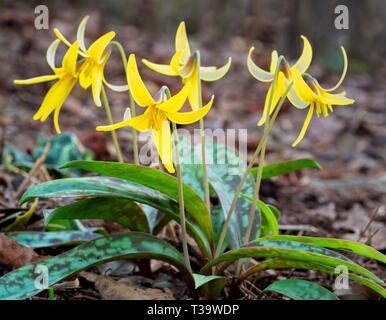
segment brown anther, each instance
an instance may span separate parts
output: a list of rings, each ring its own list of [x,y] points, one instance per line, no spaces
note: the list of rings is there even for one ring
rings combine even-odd
[[[290,79],[290,67],[288,63],[284,58],[281,62],[279,67],[279,71],[283,72],[284,76],[288,79]]]

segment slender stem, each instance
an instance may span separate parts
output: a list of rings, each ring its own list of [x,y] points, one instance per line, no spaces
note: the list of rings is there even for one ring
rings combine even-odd
[[[135,128],[132,128],[133,145],[134,161],[135,165],[139,165],[138,147],[137,142],[137,133]],[[125,71],[126,76],[127,74],[127,59],[126,55],[122,46],[119,42],[115,41],[112,41],[111,44],[116,46],[120,52]],[[130,102],[130,106],[131,116],[132,118],[136,116],[135,102],[133,97],[130,91],[129,90]]]
[[[101,90],[103,103],[105,108],[109,124],[110,125],[112,125],[113,124],[112,117],[110,109],[105,90],[103,85],[102,83]],[[112,138],[116,152],[117,157],[119,162],[123,164],[123,160],[122,156],[118,142],[117,136],[115,131],[114,129],[111,133]]]
[[[182,178],[181,171],[179,153],[178,140],[176,124],[172,121],[173,132],[175,144],[176,162],[177,173],[178,185],[179,201],[180,219],[182,238],[183,252],[186,266],[190,272],[192,272],[190,264],[187,242],[187,237],[185,217],[184,201],[183,192]]]
[[[207,173],[206,158],[205,136],[204,131],[204,121],[202,117],[199,122],[200,126],[201,143],[202,149],[202,159],[204,179],[205,202],[206,204],[207,209],[210,215],[211,211],[210,200],[210,193]],[[199,51],[196,51],[197,65],[198,88],[198,94],[199,108],[202,108],[202,91],[201,87],[200,70],[200,55]]]

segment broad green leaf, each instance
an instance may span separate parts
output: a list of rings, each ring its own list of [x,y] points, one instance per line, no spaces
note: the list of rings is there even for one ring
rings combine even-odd
[[[274,213],[274,212],[271,211],[270,207],[260,200],[257,199],[256,204],[257,207],[261,210],[262,214],[262,225],[261,223],[262,229],[264,225],[264,229],[261,233],[265,235],[272,231],[273,236],[274,235],[278,235],[279,231],[278,226],[278,222]],[[242,194],[240,195],[247,199],[252,203],[253,200],[254,199],[246,195]]]
[[[146,215],[138,205],[132,201],[127,199],[115,197],[97,197],[99,198],[84,199],[56,209],[50,213],[47,223],[55,223],[54,221],[59,219],[100,219],[117,222],[128,228],[132,231],[149,232],[149,226]]]
[[[327,289],[315,283],[309,281],[298,279],[285,279],[273,283],[264,289],[260,294],[260,296],[270,291],[282,294],[295,300],[340,300],[337,296]]]
[[[141,208],[145,214],[146,215],[149,226],[150,232],[152,232],[156,223],[158,214],[158,210],[156,208],[143,204],[142,203]]]
[[[20,200],[20,204],[36,197],[47,198],[78,197],[118,197],[146,204],[176,217],[175,213],[179,212],[178,202],[166,195],[158,191],[142,185],[123,180],[107,177],[85,177],[83,178],[71,178],[48,181],[32,187],[25,192]],[[207,257],[209,253],[209,245],[202,231],[200,237],[197,228],[192,228],[193,220],[188,226],[187,222],[187,230],[196,241],[204,256]],[[190,212],[187,212],[187,218],[191,220]]]
[[[224,287],[226,282],[226,278],[219,276],[207,276],[199,274],[193,274],[193,276],[195,283],[195,289],[197,289],[202,286],[206,294],[206,298],[210,300],[212,300],[217,299],[219,295]]]
[[[211,211],[213,230],[214,235],[215,243],[217,246],[222,231],[225,220],[222,207],[218,205],[214,206],[212,206]],[[229,245],[229,237],[227,233],[223,242],[223,244],[220,252],[224,252]]]
[[[220,263],[225,262],[229,263],[244,258],[278,258],[305,261],[309,261],[333,267],[342,265],[347,267],[350,271],[355,272],[371,279],[378,283],[382,284],[384,282],[366,269],[356,264],[349,259],[337,253],[327,249],[308,244],[301,243],[293,241],[280,241],[267,240],[263,241],[257,241],[251,242],[247,245],[239,249],[229,251],[208,263],[201,269],[200,273],[204,273],[211,267]]]
[[[178,144],[180,160],[180,164],[183,182],[195,190],[200,197],[205,201],[204,180],[204,176],[203,172],[202,159],[198,159],[195,155],[195,151],[192,145],[190,140],[183,136],[178,136]],[[173,160],[176,161],[176,156],[173,154]],[[173,148],[173,152],[175,153],[175,148]]]
[[[264,166],[262,174],[262,179],[266,179],[275,176],[284,175],[305,168],[312,168],[316,169],[321,170],[322,168],[317,162],[311,159],[297,159],[299,160],[294,160],[282,162]],[[256,180],[257,172],[258,168],[252,168],[251,172]]]
[[[225,145],[206,141],[206,148],[207,172],[209,182],[218,195],[223,210],[224,220],[228,214],[232,202],[243,175],[247,167],[244,161],[232,150]],[[238,248],[243,241],[247,229],[250,210],[250,205],[249,201],[239,195],[229,226],[228,233],[230,245],[233,249]],[[253,194],[255,185],[252,175],[248,175],[246,180],[240,192],[247,194]],[[260,231],[260,213],[257,209],[250,237],[254,239],[259,237]],[[197,162],[201,160],[202,148],[199,144],[194,147],[194,154]]]
[[[272,240],[293,241],[310,244],[317,245],[323,247],[348,251],[381,261],[381,262],[386,263],[386,256],[373,248],[364,244],[347,240],[339,239],[325,238],[321,238],[302,236],[281,235],[272,236],[265,237],[258,240]]]
[[[6,234],[8,238],[15,240],[22,245],[27,247],[36,248],[50,247],[58,245],[72,245],[81,243],[99,238],[102,236],[91,231],[58,231],[56,232],[12,232]]]
[[[116,234],[90,241],[54,257],[30,264],[9,273],[0,278],[0,300],[16,300],[25,299],[41,292],[45,288],[36,288],[35,278],[40,275],[38,265],[44,265],[48,270],[48,287],[54,284],[93,266],[114,260],[125,259],[157,259],[170,263],[179,269],[184,276],[190,288],[194,289],[194,281],[191,275],[185,266],[183,257],[175,248],[165,241],[158,238],[152,235],[138,232],[129,232],[127,233]]]
[[[319,271],[334,275],[338,275],[334,268],[324,265],[307,261],[298,261],[286,259],[275,258],[275,259],[266,260],[253,267],[249,269],[240,277],[238,281],[240,283],[247,278],[253,274],[269,269],[291,269],[293,268]],[[386,299],[386,290],[382,287],[374,283],[367,279],[348,273],[349,279],[353,280],[366,286],[370,288],[379,294]]]
[[[178,192],[178,183],[176,178],[168,174],[152,168],[134,165],[111,162],[95,161],[74,161],[66,164],[61,168],[77,168],[98,173],[99,174],[129,181],[161,192],[176,201],[179,199]],[[183,188],[185,208],[187,212],[203,231],[207,238],[209,243],[213,244],[213,236],[210,216],[203,201],[199,195],[191,188],[184,183]]]

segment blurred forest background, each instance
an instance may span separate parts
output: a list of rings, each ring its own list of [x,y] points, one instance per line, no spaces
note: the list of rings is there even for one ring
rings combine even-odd
[[[135,52],[141,73],[147,84],[154,92],[166,83],[174,94],[182,87],[179,79],[158,74],[147,68],[139,61],[143,58],[160,63],[169,63],[173,53],[175,33],[180,22],[185,20],[191,47],[201,50],[202,65],[223,66],[230,55],[233,59],[230,70],[224,78],[213,83],[203,83],[203,101],[207,102],[212,94],[216,95],[214,104],[205,121],[205,126],[212,129],[223,128],[248,129],[248,149],[253,152],[262,134],[262,128],[255,126],[263,110],[267,85],[254,80],[247,70],[246,59],[250,47],[255,45],[254,62],[264,68],[268,68],[272,50],[276,49],[290,61],[296,60],[302,51],[301,33],[309,39],[314,50],[313,62],[309,70],[325,88],[334,85],[339,79],[343,64],[340,46],[345,46],[349,60],[348,74],[339,91],[345,90],[356,102],[349,106],[337,106],[327,118],[313,119],[305,138],[295,149],[291,147],[303,124],[306,113],[285,104],[270,135],[266,161],[270,163],[306,157],[312,158],[324,166],[322,171],[305,170],[301,173],[265,180],[262,185],[262,199],[278,207],[282,213],[281,224],[283,233],[336,237],[363,241],[384,252],[386,248],[386,92],[386,2],[382,0],[361,1],[335,0],[314,1],[306,0],[138,0],[83,1],[67,0],[44,1],[40,0],[24,1],[0,0],[0,148],[2,152],[2,166],[0,172],[0,205],[7,208],[17,206],[16,190],[24,174],[7,165],[20,156],[36,157],[37,144],[42,149],[40,131],[48,139],[55,136],[52,118],[43,123],[31,119],[52,83],[45,83],[26,86],[14,85],[13,80],[52,73],[45,60],[46,49],[55,38],[53,30],[56,26],[71,41],[75,41],[77,25],[85,15],[91,15],[86,30],[87,45],[107,31],[115,31],[127,54]],[[109,133],[96,132],[94,127],[106,124],[104,109],[95,107],[90,92],[76,86],[61,109],[60,118],[61,129],[75,134],[83,147],[90,149],[97,160],[116,160]],[[106,68],[106,79],[115,84],[123,84],[125,79],[121,58],[114,48]],[[129,101],[126,93],[108,92],[114,122],[121,121]],[[49,10],[49,30],[36,30],[34,26],[35,6],[46,4]],[[334,27],[335,7],[344,4],[349,9],[349,30],[338,30]],[[131,130],[127,128],[116,131],[126,160],[132,163]],[[365,267],[376,272],[382,279],[386,279],[386,268],[373,261],[365,260]],[[58,60],[63,57],[66,46],[62,45],[58,51]],[[53,208],[56,203],[48,200],[44,204],[46,208]],[[370,227],[363,231],[370,222]]]

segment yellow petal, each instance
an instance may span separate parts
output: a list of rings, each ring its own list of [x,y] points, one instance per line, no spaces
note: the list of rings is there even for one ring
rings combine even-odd
[[[114,85],[109,83],[104,79],[103,78],[103,83],[109,88],[114,91],[119,92],[124,92],[129,90],[129,89],[128,85]]]
[[[230,67],[232,59],[229,57],[227,64],[220,68],[213,70],[208,70],[210,69],[200,67],[200,76],[201,80],[208,81],[215,81],[220,79],[225,76],[225,75],[228,71]]]
[[[181,63],[182,50],[178,50],[173,56],[170,63],[170,66],[174,72],[175,72],[178,76]]]
[[[65,44],[70,47],[71,45],[71,44],[61,33],[56,27],[54,30],[54,32],[58,38],[59,39]]]
[[[355,100],[347,98],[339,94],[331,94],[322,90],[321,91],[321,95],[320,99],[323,103],[327,104],[336,105],[346,105],[351,104],[355,102]]]
[[[129,85],[130,91],[134,98],[137,104],[143,107],[149,106],[151,105],[155,105],[156,103],[145,86],[139,74],[134,54],[131,54],[128,60],[127,71],[127,80]]]
[[[276,50],[273,50],[271,55],[270,72],[273,73],[275,72],[278,58],[278,54]]]
[[[187,37],[186,31],[185,24],[184,22],[181,22],[177,30],[175,40],[175,51],[177,52],[180,50],[182,50],[181,62],[184,63],[188,60],[191,55],[191,53],[189,43]]]
[[[178,93],[169,99],[162,103],[156,105],[156,108],[165,111],[169,113],[173,113],[176,112],[181,109],[187,98],[190,90],[191,84],[187,83]]]
[[[209,111],[211,107],[213,102],[214,97],[213,95],[210,101],[207,105],[200,109],[191,112],[179,113],[167,113],[167,117],[169,120],[178,124],[190,124],[195,122],[199,120],[205,116]]]
[[[112,31],[102,36],[95,41],[89,48],[87,52],[96,62],[100,63],[101,57],[110,41],[114,38],[115,34],[116,33]]]
[[[76,41],[68,50],[65,55],[62,62],[62,68],[68,73],[73,76],[77,75],[76,74],[76,67],[78,54],[79,48],[79,43]]]
[[[61,132],[59,125],[59,116],[60,110],[62,106],[60,106],[56,108],[54,114],[54,124],[57,134],[60,134]]]
[[[100,69],[96,65],[93,69],[92,74],[91,81],[92,79],[92,91],[94,102],[99,108],[101,106],[101,102],[100,98],[102,82],[102,73]]]
[[[145,113],[139,116],[118,123],[113,125],[105,126],[99,126],[95,129],[98,131],[110,131],[127,126],[130,126],[141,132],[151,129],[152,129],[152,125],[153,121],[152,114],[151,112],[148,112],[149,108]]]
[[[252,60],[251,55],[254,49],[254,47],[251,47],[247,59],[247,66],[249,71],[254,78],[260,81],[265,82],[270,82],[272,81],[274,77],[274,73],[268,72],[262,69],[255,65],[255,64]]]
[[[44,122],[51,112],[56,109],[61,107],[63,103],[71,91],[76,82],[76,78],[70,77],[68,76],[56,82],[50,89],[47,93],[43,101],[41,106],[33,118],[37,121],[39,119]]]
[[[59,78],[59,76],[57,75],[43,75],[45,76],[40,76],[32,78],[21,80],[14,80],[14,83],[17,84],[22,84],[22,85],[38,83],[54,80]]]
[[[302,101],[310,103],[319,100],[319,98],[306,83],[303,78],[301,74],[299,72],[295,67],[292,67],[291,70],[294,83],[294,85],[298,94]]]
[[[164,74],[170,76],[177,76],[178,74],[177,72],[173,70],[173,68],[169,65],[153,63],[149,61],[146,59],[142,59],[142,61],[146,66],[155,71],[159,73]]]
[[[302,53],[300,57],[294,65],[294,66],[300,73],[304,73],[308,68],[311,63],[312,57],[312,48],[307,38],[306,37],[302,35],[301,37],[303,40],[303,49]]]
[[[52,69],[55,69],[55,59],[57,48],[60,43],[60,39],[55,39],[50,45],[47,50],[46,57],[47,61],[49,65]]]
[[[192,75],[185,79],[184,80],[185,83],[189,83],[190,85],[190,89],[188,95],[189,100],[192,110],[196,110],[200,108],[200,103],[199,99],[201,99],[201,97],[199,97],[199,85],[198,80],[199,82],[198,75],[196,67],[195,69],[192,74]]]
[[[311,103],[308,113],[301,131],[298,137],[294,143],[293,142],[292,147],[295,147],[303,138],[307,130],[309,124],[312,118],[313,113],[314,105],[315,104]]]
[[[87,51],[84,40],[85,34],[85,30],[87,22],[89,18],[89,16],[85,16],[82,20],[78,27],[77,32],[77,41],[79,42],[79,46],[83,51]]]
[[[161,159],[163,164],[169,173],[174,173],[175,171],[173,166],[172,157],[172,147],[171,134],[170,125],[166,118],[161,116],[155,124],[154,130],[152,130],[153,139]]]
[[[326,89],[322,87],[318,84],[324,91],[326,91],[330,92],[336,90],[342,83],[346,75],[347,70],[348,66],[348,62],[347,55],[343,46],[341,46],[342,53],[344,61],[344,65],[342,73],[340,79],[337,84],[333,87],[328,89]]]
[[[307,102],[302,101],[297,92],[294,86],[292,86],[289,91],[287,95],[288,100],[290,101],[292,105],[299,109],[303,109],[307,107],[310,104]],[[288,87],[289,82],[286,78],[286,83]]]

